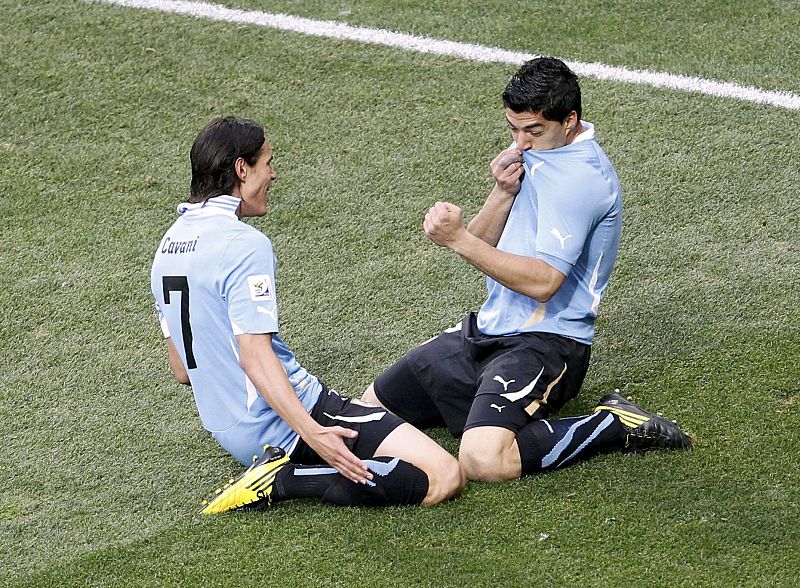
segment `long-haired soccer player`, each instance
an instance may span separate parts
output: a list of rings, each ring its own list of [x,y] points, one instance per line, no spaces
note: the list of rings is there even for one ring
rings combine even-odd
[[[459,494],[466,480],[457,460],[423,433],[381,407],[340,396],[302,366],[280,337],[275,255],[269,238],[240,219],[267,214],[270,187],[277,178],[271,149],[261,126],[249,120],[223,118],[212,121],[199,133],[191,149],[191,194],[187,202],[178,206],[179,217],[162,238],[152,266],[151,285],[166,342],[170,366],[178,381],[191,385],[202,422],[224,449],[249,468],[235,480],[216,491],[200,510],[205,514],[262,506],[292,498],[315,497],[332,504],[373,506],[417,504],[432,505]]]

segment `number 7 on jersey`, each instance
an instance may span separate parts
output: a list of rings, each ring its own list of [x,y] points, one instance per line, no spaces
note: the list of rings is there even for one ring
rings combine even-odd
[[[193,338],[190,322],[189,301],[189,288],[187,276],[163,276],[162,280],[163,292],[163,297],[166,304],[170,304],[170,292],[176,291],[181,293],[181,324],[183,343],[187,365],[188,369],[195,369],[197,366],[192,348]]]

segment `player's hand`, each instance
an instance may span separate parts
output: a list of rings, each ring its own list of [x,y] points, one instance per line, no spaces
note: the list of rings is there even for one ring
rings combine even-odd
[[[521,178],[524,171],[522,163],[523,162],[522,153],[516,147],[512,147],[503,151],[491,162],[490,166],[492,173],[499,188],[504,192],[510,195],[515,196],[519,190]]]
[[[364,483],[373,477],[367,468],[366,464],[350,451],[344,443],[343,438],[355,438],[358,432],[338,426],[332,427],[322,427],[317,431],[304,440],[323,460],[345,477],[356,483]]]
[[[466,230],[464,226],[462,209],[448,202],[436,202],[429,210],[426,215],[423,224],[423,228],[427,236],[436,244],[442,246],[450,247]]]

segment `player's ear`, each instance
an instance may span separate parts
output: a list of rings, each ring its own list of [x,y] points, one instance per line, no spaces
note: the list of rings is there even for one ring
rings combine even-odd
[[[243,157],[238,157],[234,163],[234,169],[237,175],[239,182],[245,181],[247,174],[247,166],[245,161]]]
[[[579,123],[579,119],[576,111],[572,110],[568,115],[565,121],[567,133],[571,132]]]

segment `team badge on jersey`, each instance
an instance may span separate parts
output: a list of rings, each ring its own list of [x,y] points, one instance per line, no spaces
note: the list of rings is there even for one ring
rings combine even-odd
[[[255,276],[248,276],[247,279],[250,291],[251,300],[255,302],[270,301],[274,300],[274,295],[270,275],[257,275]]]

